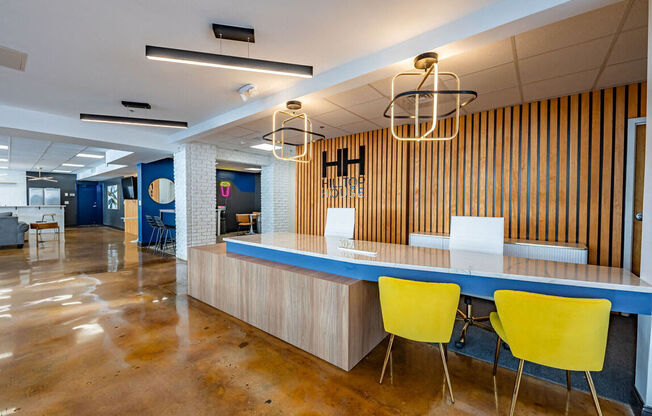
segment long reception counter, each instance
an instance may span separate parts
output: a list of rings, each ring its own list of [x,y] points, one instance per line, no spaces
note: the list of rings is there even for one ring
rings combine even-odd
[[[494,291],[501,289],[521,290],[561,296],[578,297],[605,298],[612,301],[612,311],[652,315],[652,286],[625,269],[581,264],[576,264],[461,251],[455,251],[376,242],[349,240],[345,241],[318,236],[287,233],[272,233],[226,238],[227,252],[236,253],[313,270],[327,272],[346,277],[376,282],[378,277],[384,275],[422,281],[458,283],[463,294],[487,298],[492,298]]]
[[[348,371],[384,338],[376,280],[383,275],[422,281],[457,283],[463,294],[491,299],[495,290],[509,289],[572,297],[606,298],[612,302],[612,311],[652,315],[652,286],[624,269],[458,251],[288,233],[272,233],[225,238],[226,245],[192,247],[189,254],[189,294],[194,297]]]

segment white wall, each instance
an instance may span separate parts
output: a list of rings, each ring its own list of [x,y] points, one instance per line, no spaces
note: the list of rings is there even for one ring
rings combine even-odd
[[[27,205],[26,188],[26,171],[6,170],[0,170],[0,196],[0,206],[23,205]],[[15,182],[15,184],[5,184],[1,182]]]
[[[648,315],[638,315],[638,322],[636,367],[635,384],[636,388],[644,403],[643,414],[652,414],[652,317]],[[644,185],[642,235],[641,246],[641,260],[640,275],[641,279],[652,283],[652,146],[648,145],[652,142],[652,129],[649,122],[646,128],[646,144]],[[652,7],[648,7],[648,57],[652,57],[652,11]],[[647,78],[652,80],[652,64],[648,58],[647,69]],[[647,108],[652,108],[652,94],[647,94]]]

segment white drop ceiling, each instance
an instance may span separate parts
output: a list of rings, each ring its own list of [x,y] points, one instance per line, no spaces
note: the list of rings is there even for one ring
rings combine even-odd
[[[95,159],[78,157],[79,152],[104,156],[106,149],[73,144],[16,137],[0,136],[0,145],[8,146],[8,149],[0,149],[0,166],[5,166],[13,170],[37,170],[41,167],[45,173],[55,170],[63,170],[75,173],[86,169],[104,164],[104,159]],[[65,163],[83,165],[83,167],[77,167],[61,166]],[[7,162],[1,161],[7,158]]]
[[[647,0],[632,0],[618,3],[564,20],[441,60],[439,70],[454,72],[460,76],[463,89],[472,89],[478,92],[479,98],[464,109],[465,114],[543,99],[646,80],[647,56]],[[314,130],[329,137],[334,137],[386,127],[390,124],[382,115],[390,100],[391,77],[324,98],[303,97],[304,109],[313,120]],[[271,130],[271,118],[267,116],[253,121],[249,121],[202,139],[224,147],[245,150],[251,145],[261,142],[261,136]],[[452,108],[452,96],[441,100],[444,108]],[[443,82],[448,89],[454,88],[453,82]],[[403,83],[402,91],[411,87]]]

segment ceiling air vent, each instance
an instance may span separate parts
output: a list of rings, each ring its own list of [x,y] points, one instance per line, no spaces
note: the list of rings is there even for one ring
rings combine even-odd
[[[2,66],[16,70],[24,71],[27,57],[27,54],[11,49],[4,47],[0,46],[0,66]]]

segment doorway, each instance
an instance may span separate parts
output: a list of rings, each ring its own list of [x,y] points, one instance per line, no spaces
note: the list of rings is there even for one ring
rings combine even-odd
[[[640,275],[641,248],[643,200],[646,144],[646,118],[636,118],[628,120],[628,129],[627,146],[625,216],[624,245],[623,267],[638,276]]]
[[[77,224],[81,226],[96,225],[100,225],[103,223],[102,188],[102,183],[76,183],[77,201]]]

